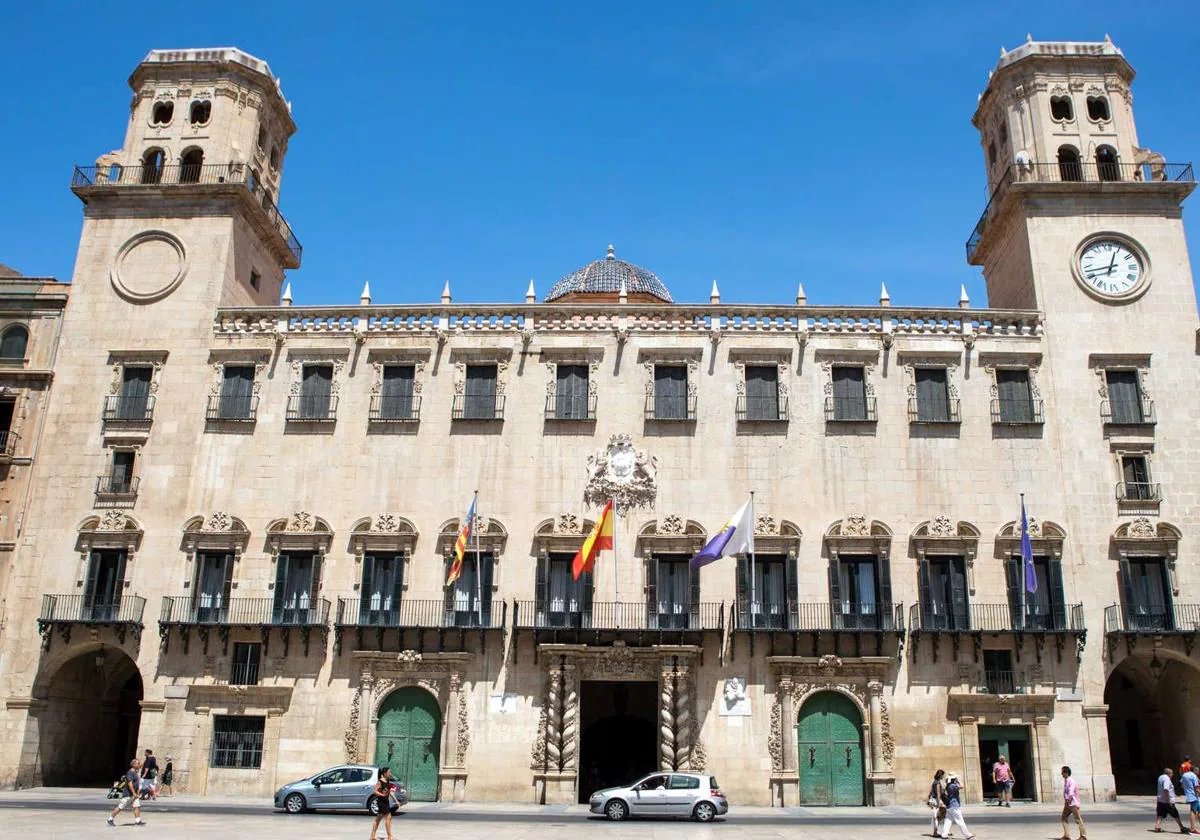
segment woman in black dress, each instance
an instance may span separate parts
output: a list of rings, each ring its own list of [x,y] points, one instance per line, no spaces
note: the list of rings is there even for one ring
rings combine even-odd
[[[386,840],[394,840],[391,830],[392,810],[393,803],[392,792],[394,787],[390,769],[386,767],[380,767],[376,785],[373,793],[377,806],[377,813],[374,819],[370,835],[370,840],[379,840],[376,835],[380,822],[384,821],[387,834]]]

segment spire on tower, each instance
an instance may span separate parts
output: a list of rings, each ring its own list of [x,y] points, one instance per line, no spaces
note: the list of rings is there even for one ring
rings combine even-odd
[[[449,281],[447,280],[444,286],[441,297],[441,303],[448,304],[452,302],[452,300]]]
[[[366,306],[371,304],[371,294],[369,286],[369,281],[365,281],[364,286],[360,295],[360,305]]]
[[[802,282],[799,281],[796,296],[796,305],[803,306],[807,304],[807,297]]]
[[[965,288],[965,284],[960,284],[960,297],[958,303],[959,307],[965,309],[970,307],[970,300]]]
[[[531,276],[525,296],[526,303],[532,303],[536,302],[536,295],[533,278]]]
[[[286,285],[280,300],[282,306],[291,306],[293,301],[292,288],[290,280]]]
[[[720,303],[720,294],[717,283],[714,277],[710,294],[710,304],[716,304]]]
[[[879,305],[885,307],[890,306],[891,302],[889,294],[885,284],[881,282],[881,288]]]

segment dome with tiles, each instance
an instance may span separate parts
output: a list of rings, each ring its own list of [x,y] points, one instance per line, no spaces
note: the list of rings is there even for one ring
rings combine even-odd
[[[593,296],[602,301],[616,300],[623,283],[631,301],[673,303],[672,298],[664,283],[652,272],[644,268],[616,258],[614,254],[614,248],[610,244],[606,257],[595,261],[566,275],[556,282],[546,297],[545,302],[564,301],[584,301]]]

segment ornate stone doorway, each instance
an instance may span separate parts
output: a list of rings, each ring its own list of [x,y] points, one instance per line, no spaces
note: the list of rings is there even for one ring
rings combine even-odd
[[[387,696],[381,705],[376,726],[375,765],[389,767],[396,778],[407,787],[410,798],[415,801],[433,801],[437,799],[441,732],[441,716],[437,701],[427,690],[413,686],[396,689]]]
[[[580,775],[578,787],[578,802],[587,802],[592,792],[607,787],[625,785],[658,768],[658,719],[659,687],[656,681],[586,681],[581,684],[580,699]]]
[[[800,712],[797,728],[799,767],[799,799],[801,805],[827,805],[860,806],[864,804],[864,769],[862,743],[862,717],[852,700],[837,691],[819,691],[808,698]]]

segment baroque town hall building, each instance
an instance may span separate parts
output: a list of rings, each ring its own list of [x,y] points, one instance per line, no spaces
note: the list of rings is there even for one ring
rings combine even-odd
[[[235,49],[152,51],[131,75],[133,98],[123,147],[73,172],[85,219],[56,357],[39,347],[53,332],[31,330],[29,359],[53,358],[53,387],[21,422],[42,430],[20,526],[0,553],[5,603],[0,665],[0,784],[21,786],[107,780],[142,746],[173,755],[181,790],[268,794],[280,784],[340,762],[389,763],[418,798],[569,802],[653,768],[710,771],[738,804],[880,804],[922,801],[933,768],[957,769],[974,799],[991,786],[984,768],[1001,752],[1016,766],[1017,797],[1053,802],[1061,763],[1072,764],[1086,798],[1138,791],[1181,752],[1200,754],[1200,563],[1197,310],[1181,215],[1194,172],[1140,147],[1132,110],[1133,69],[1113,43],[1028,42],[1000,57],[972,120],[980,133],[991,198],[965,249],[986,276],[989,308],[830,307],[794,302],[676,304],[661,279],[612,251],[518,304],[388,304],[292,308],[284,271],[300,266],[301,247],[278,208],[292,115],[266,63]],[[755,490],[756,554],[689,573],[688,560],[745,500]],[[608,497],[617,499],[616,549],[576,584],[568,564]],[[445,586],[453,541],[475,489],[480,503],[462,578]],[[1019,493],[1027,500],[1038,590],[1025,593],[1020,560]],[[4,365],[5,395],[28,387]]]

